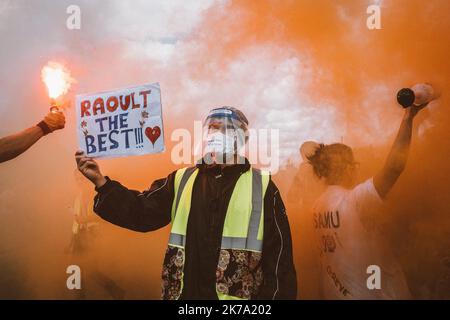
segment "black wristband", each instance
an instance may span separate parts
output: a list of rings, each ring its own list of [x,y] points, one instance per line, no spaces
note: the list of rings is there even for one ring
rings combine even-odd
[[[41,121],[36,125],[42,130],[44,135],[46,135],[52,132],[52,131],[49,126],[44,122],[46,121]]]

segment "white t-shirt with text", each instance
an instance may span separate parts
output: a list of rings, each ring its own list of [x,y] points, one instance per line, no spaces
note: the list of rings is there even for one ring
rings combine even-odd
[[[375,219],[381,209],[382,201],[373,184],[372,178],[351,189],[346,189],[340,186],[329,186],[316,202],[313,208],[313,221],[317,236],[320,253],[321,275],[321,292],[324,299],[409,299],[410,295],[403,272],[391,253],[379,230],[370,227],[370,219]]]

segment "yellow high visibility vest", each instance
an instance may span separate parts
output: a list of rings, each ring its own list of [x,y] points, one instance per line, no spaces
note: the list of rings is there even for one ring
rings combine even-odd
[[[259,170],[252,168],[241,175],[236,183],[228,205],[222,234],[221,249],[231,249],[249,251],[261,253],[263,244],[264,214],[264,197],[270,178],[270,174]],[[184,251],[186,239],[186,232],[191,204],[192,194],[194,183],[198,173],[198,169],[194,167],[192,168],[184,168],[177,171],[175,177],[175,195],[171,211],[172,223],[171,231],[168,246],[182,249],[183,259],[183,269],[184,267]],[[221,293],[216,290],[219,299],[240,299],[240,298]],[[182,291],[184,275],[182,272],[180,290],[178,298]]]

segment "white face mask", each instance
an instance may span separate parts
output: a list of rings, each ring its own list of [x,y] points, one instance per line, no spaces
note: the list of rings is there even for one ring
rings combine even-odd
[[[222,132],[216,132],[212,133],[209,133],[206,138],[206,144],[204,152],[207,153],[224,154],[231,155],[236,153],[235,146],[235,140],[234,135],[223,134]]]

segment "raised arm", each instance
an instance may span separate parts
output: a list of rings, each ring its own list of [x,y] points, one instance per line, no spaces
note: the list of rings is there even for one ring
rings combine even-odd
[[[405,168],[409,154],[412,132],[413,122],[414,118],[420,110],[426,106],[426,104],[418,106],[412,106],[406,109],[398,133],[382,170],[374,176],[373,180],[375,188],[382,199],[388,194]]]
[[[55,113],[51,112],[37,126],[31,127],[15,134],[0,138],[0,163],[10,160],[18,156],[24,152],[37,142],[44,135],[56,130],[64,128],[65,123],[65,119],[63,114],[59,112]]]

